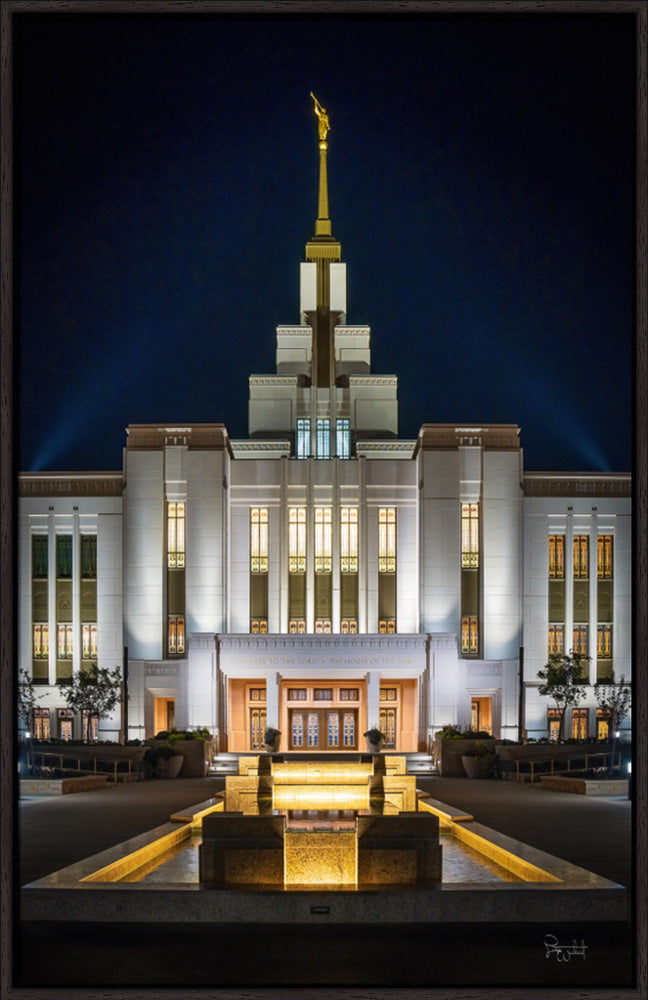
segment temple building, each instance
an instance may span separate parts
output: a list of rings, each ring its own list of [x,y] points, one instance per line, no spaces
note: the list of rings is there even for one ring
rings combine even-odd
[[[371,371],[370,328],[347,320],[346,266],[329,217],[327,163],[329,121],[324,109],[315,101],[319,130],[318,215],[300,267],[299,321],[276,327],[276,372],[249,378],[249,437],[233,441],[223,423],[128,426],[122,472],[22,473],[19,479],[19,669],[25,669],[42,688],[34,732],[45,737],[80,737],[82,720],[68,711],[57,684],[92,666],[123,666],[129,696],[125,732],[122,714],[101,722],[98,738],[143,738],[171,728],[209,727],[221,751],[244,752],[260,747],[266,723],[282,731],[282,751],[355,751],[363,748],[363,730],[377,723],[387,736],[386,747],[403,752],[426,751],[434,732],[447,723],[489,731],[501,738],[555,736],[554,704],[539,694],[537,673],[552,652],[575,650],[590,657],[585,699],[568,714],[566,736],[605,736],[591,684],[612,674],[631,679],[631,479],[629,474],[526,472],[518,425],[424,423],[415,441],[398,438],[398,376]]]

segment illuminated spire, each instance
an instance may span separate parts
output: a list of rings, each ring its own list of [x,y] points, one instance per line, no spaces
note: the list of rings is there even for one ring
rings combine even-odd
[[[320,162],[318,200],[318,215],[315,225],[315,235],[306,248],[306,256],[308,260],[340,260],[341,247],[339,243],[332,236],[331,222],[329,218],[327,168],[327,152],[328,148],[327,137],[330,127],[329,117],[325,109],[320,104],[314,94],[310,93],[314,103],[314,110],[318,120]]]

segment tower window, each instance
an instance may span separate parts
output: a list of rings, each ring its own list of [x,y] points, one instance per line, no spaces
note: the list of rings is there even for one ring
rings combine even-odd
[[[33,657],[39,659],[47,659],[49,654],[49,633],[48,624],[45,623],[33,624]]]
[[[597,575],[598,579],[613,579],[613,539],[612,535],[599,535],[597,539]]]
[[[573,539],[573,573],[574,579],[587,579],[589,576],[589,560],[588,556],[589,538],[587,535],[575,535]]]
[[[478,655],[479,639],[478,618],[473,616],[463,616],[461,625],[462,643],[461,647],[463,655]]]
[[[97,624],[92,623],[82,624],[82,657],[85,659],[96,659],[98,655]]]
[[[169,616],[168,623],[168,651],[169,655],[179,655],[185,653],[185,622],[184,617],[178,616]]]
[[[250,572],[255,573],[268,573],[268,508],[252,507],[250,511]]]
[[[48,573],[48,539],[47,535],[34,535],[32,538],[32,577],[35,579],[47,579]]]
[[[597,627],[597,658],[602,659],[609,659],[612,655],[612,624],[599,624]]]
[[[83,579],[96,579],[97,573],[97,540],[96,535],[81,535],[81,575]]]
[[[327,418],[318,418],[316,426],[317,438],[317,459],[330,459],[330,420]]]
[[[564,626],[561,624],[553,624],[549,625],[548,634],[548,655],[554,655],[564,653]]]
[[[358,569],[358,507],[340,507],[340,568],[342,573],[357,573]]]
[[[479,564],[479,505],[475,503],[461,504],[462,532],[462,568],[478,568]]]
[[[304,459],[309,457],[311,452],[310,425],[310,418],[299,418],[297,421],[296,456],[299,459]]]
[[[586,656],[588,655],[588,625],[575,625],[573,628],[573,653],[577,655]]]
[[[339,458],[346,459],[350,458],[350,420],[347,418],[338,418],[336,422],[336,453]]]
[[[70,623],[59,623],[57,627],[58,631],[58,659],[68,659],[72,657],[73,653],[73,625]]]
[[[174,569],[185,568],[185,504],[181,502],[169,502],[168,509],[167,527],[168,531],[168,569]]]
[[[57,577],[60,579],[67,579],[72,577],[72,535],[57,535],[56,539],[57,545]]]

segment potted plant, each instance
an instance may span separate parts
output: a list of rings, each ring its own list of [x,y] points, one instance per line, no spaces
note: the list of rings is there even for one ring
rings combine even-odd
[[[157,751],[157,758],[155,763],[154,772],[155,776],[159,778],[176,778],[179,774],[182,767],[184,758],[169,746],[162,746]]]
[[[367,730],[363,735],[366,739],[367,743],[367,749],[369,753],[379,753],[385,740],[385,736],[378,726],[374,725]]]
[[[267,726],[264,732],[264,746],[267,753],[276,753],[279,747],[281,731],[271,726]]]
[[[492,775],[495,758],[495,754],[492,746],[485,742],[477,740],[471,752],[462,755],[461,759],[466,773],[469,778],[485,778]]]

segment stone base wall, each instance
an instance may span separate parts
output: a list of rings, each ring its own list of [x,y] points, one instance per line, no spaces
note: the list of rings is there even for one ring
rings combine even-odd
[[[20,779],[20,793],[21,797],[29,795],[58,795],[82,792],[105,788],[107,783],[107,775],[100,776],[87,776],[75,778],[45,779]]]

